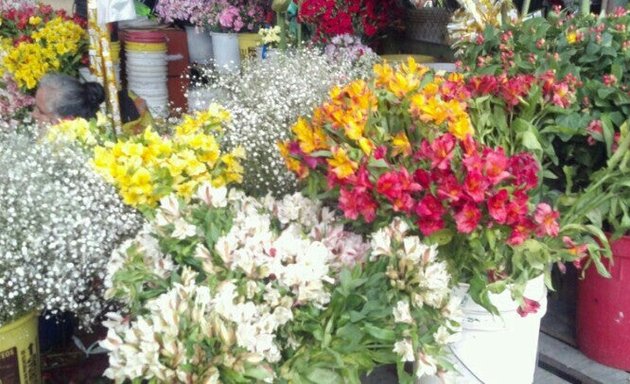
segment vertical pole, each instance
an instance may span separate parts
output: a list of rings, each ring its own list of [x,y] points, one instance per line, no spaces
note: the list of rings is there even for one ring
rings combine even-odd
[[[101,28],[98,22],[98,0],[88,0],[88,32],[90,39],[90,46],[89,51],[91,72],[94,74],[98,82],[104,87],[106,95],[106,106],[101,108],[101,112],[108,111],[107,115],[110,119],[113,125],[116,134],[120,133],[122,125],[120,118],[120,113],[116,81],[110,51],[110,41],[109,34],[106,28]]]

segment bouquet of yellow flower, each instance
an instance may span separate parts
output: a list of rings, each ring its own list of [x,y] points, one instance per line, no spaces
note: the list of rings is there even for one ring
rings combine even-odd
[[[208,182],[217,187],[241,182],[243,170],[239,160],[245,158],[244,150],[237,148],[228,153],[222,153],[219,146],[221,131],[221,123],[229,119],[229,114],[215,104],[209,110],[185,117],[182,123],[176,127],[172,138],[163,138],[149,128],[141,135],[95,148],[93,162],[98,172],[115,185],[126,203],[138,207],[154,207],[162,197],[174,192],[187,201],[201,183]]]
[[[12,75],[19,86],[26,90],[32,90],[36,88],[39,81],[43,75],[50,71],[56,71],[75,76],[88,45],[87,35],[80,22],[66,17],[61,14],[45,22],[37,16],[32,16],[30,25],[35,30],[29,35],[25,34],[16,39],[9,45],[10,38],[5,38],[0,45],[7,48],[0,66],[0,72],[7,72]]]
[[[223,123],[229,121],[230,113],[214,103],[208,110],[185,116],[180,124],[174,127],[172,137],[162,137],[150,128],[139,135],[112,140],[102,122],[89,122],[83,119],[70,120],[51,127],[47,135],[47,140],[55,142],[74,142],[93,151],[92,163],[98,173],[111,183],[117,187],[125,203],[140,208],[153,208],[161,198],[173,192],[187,201],[200,184],[207,182],[217,187],[242,181],[243,168],[240,161],[245,155],[244,150],[238,147],[227,153],[222,153],[220,146]]]

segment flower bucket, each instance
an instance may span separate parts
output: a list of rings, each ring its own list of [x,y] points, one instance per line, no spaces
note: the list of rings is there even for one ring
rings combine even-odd
[[[229,33],[211,32],[213,47],[213,52],[216,70],[234,72],[239,70],[240,64],[240,56],[238,35],[234,33]]]
[[[576,323],[576,330],[578,347],[588,357],[604,365],[624,370],[630,370],[630,296],[628,288],[630,284],[630,236],[624,236],[611,243],[614,264],[603,261],[610,273],[612,278],[601,277],[594,268],[587,271],[584,279],[578,281],[578,292]]]
[[[213,59],[213,50],[212,39],[209,33],[204,29],[191,26],[186,26],[186,35],[189,55],[190,63],[207,64]]]
[[[38,313],[32,312],[12,322],[0,327],[0,383],[7,384],[37,384],[41,382],[39,349],[38,338]]]
[[[245,58],[256,56],[256,49],[261,41],[261,37],[256,33],[238,33],[238,37],[240,54],[241,59],[247,59]]]
[[[463,318],[461,339],[452,345],[450,359],[459,374],[455,383],[462,384],[532,384],[536,365],[538,338],[540,322],[546,311],[547,306],[546,289],[542,275],[528,282],[523,296],[536,301],[540,304],[538,311],[522,317],[517,313],[518,305],[511,297],[509,290],[499,294],[491,294],[490,299],[500,312],[500,316],[495,316],[474,302],[469,295],[465,294],[462,301]],[[423,384],[440,383],[439,378],[426,376],[419,379],[418,383]],[[462,287],[463,293],[468,288]]]

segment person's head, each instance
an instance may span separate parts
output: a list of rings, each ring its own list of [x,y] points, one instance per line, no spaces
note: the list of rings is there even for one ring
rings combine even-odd
[[[100,105],[105,99],[105,92],[103,88],[99,83],[93,82],[82,83],[78,80],[70,76],[63,74],[51,73],[46,75],[40,80],[35,99],[36,103],[33,113],[35,120],[41,123],[55,123],[64,119],[81,117],[87,119],[95,117]]]

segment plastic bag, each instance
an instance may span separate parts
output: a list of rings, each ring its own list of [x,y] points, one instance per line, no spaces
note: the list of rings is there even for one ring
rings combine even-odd
[[[131,20],[137,18],[135,7],[134,0],[98,0],[97,7],[98,23],[102,25],[106,23],[125,20]]]

